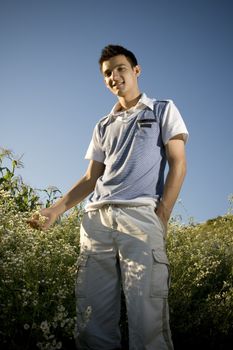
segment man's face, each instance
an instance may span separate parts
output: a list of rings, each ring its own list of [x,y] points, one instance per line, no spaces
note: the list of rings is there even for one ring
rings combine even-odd
[[[137,78],[140,73],[140,66],[132,67],[130,63],[127,58],[123,55],[118,55],[113,57],[108,60],[103,62],[102,67],[102,71],[104,78],[105,83],[107,87],[114,94],[120,97],[130,97],[130,96],[138,93],[138,85]]]

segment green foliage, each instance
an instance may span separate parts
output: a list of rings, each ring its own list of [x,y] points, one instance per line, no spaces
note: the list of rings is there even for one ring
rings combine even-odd
[[[12,151],[6,149],[0,148],[0,189],[8,193],[10,197],[15,203],[19,211],[24,212],[31,211],[37,209],[42,206],[39,194],[36,192],[45,193],[46,197],[45,207],[49,207],[55,200],[61,196],[61,191],[55,187],[51,186],[46,189],[40,189],[36,190],[29,186],[24,183],[20,176],[15,176],[16,169],[22,168],[23,164],[21,160],[21,156],[18,160]]]
[[[19,211],[29,211],[35,209],[39,204],[39,197],[34,190],[30,187],[24,184],[20,176],[15,176],[15,169],[20,168],[24,165],[23,164],[20,159],[16,159],[12,152],[10,150],[6,150],[1,148],[0,151],[0,190],[6,191],[9,195],[14,201]],[[4,164],[8,160],[10,164],[8,167]]]
[[[60,224],[45,232],[33,230],[26,223],[28,216],[24,213],[19,212],[15,203],[8,195],[1,192],[0,205],[0,301],[1,308],[0,319],[0,339],[1,349],[47,349],[51,350],[60,348],[65,349],[64,344],[72,344],[74,326],[75,322],[75,305],[74,298],[75,264],[79,251],[79,226],[81,215],[76,208],[68,217],[64,217]]]
[[[195,226],[191,226],[183,227],[175,225],[171,225],[169,231],[167,246],[171,269],[172,280],[170,294],[171,323],[175,342],[179,343],[179,349],[195,349],[199,347],[207,349],[227,349],[233,339],[233,215],[226,215]]]
[[[38,190],[45,193],[47,197],[46,199],[45,206],[47,208],[59,198],[61,197],[61,191],[57,188],[53,186],[50,186],[46,189]]]

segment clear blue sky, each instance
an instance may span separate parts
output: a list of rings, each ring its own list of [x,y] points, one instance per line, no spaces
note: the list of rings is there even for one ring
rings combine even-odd
[[[18,155],[24,154],[23,160],[25,168],[20,171],[25,181],[33,187],[44,188],[50,185],[56,186],[64,193],[84,174],[88,163],[83,159],[96,122],[111,109],[115,99],[104,86],[97,63],[102,47],[110,43],[121,44],[127,47],[135,53],[143,70],[140,80],[140,88],[151,97],[174,100],[180,110],[190,132],[190,138],[187,146],[188,172],[180,197],[185,208],[177,204],[174,214],[182,213],[183,217],[192,216],[198,222],[226,213],[228,208],[227,196],[233,192],[233,148],[232,144],[233,124],[232,110],[233,92],[233,6],[230,0],[163,0],[125,1],[87,0],[83,1],[67,0],[0,0],[0,146],[11,149]]]

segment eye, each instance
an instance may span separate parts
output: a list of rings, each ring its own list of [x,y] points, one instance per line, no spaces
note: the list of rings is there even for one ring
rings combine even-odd
[[[105,77],[110,77],[111,75],[111,71],[106,71],[104,74]]]

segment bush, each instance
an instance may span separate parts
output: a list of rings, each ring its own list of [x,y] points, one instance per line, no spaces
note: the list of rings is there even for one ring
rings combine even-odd
[[[233,338],[233,222],[233,215],[225,215],[227,216],[217,218],[200,225],[184,227],[172,225],[169,231],[167,246],[171,269],[172,280],[170,292],[170,305],[171,325],[174,341],[174,343],[178,345],[178,349],[195,349],[199,347],[207,349],[230,349]]]
[[[1,307],[0,320],[0,339],[1,349],[61,349],[69,348],[73,341],[73,333],[75,321],[74,281],[76,268],[75,264],[79,251],[78,237],[79,233],[80,213],[75,209],[69,216],[62,219],[60,224],[46,232],[42,232],[31,229],[27,226],[28,213],[22,213],[18,212],[16,205],[6,192],[1,191],[0,206],[0,303]]]
[[[39,197],[34,189],[29,186],[25,185],[20,176],[16,176],[15,172],[17,168],[22,168],[23,164],[20,157],[18,160],[14,155],[12,151],[6,149],[0,148],[0,189],[3,191],[8,192],[8,196],[13,200],[19,211],[25,211],[32,210],[38,207],[40,203],[39,202]]]
[[[61,196],[61,191],[57,188],[53,186],[50,186],[46,189],[38,189],[36,190],[29,186],[25,184],[20,176],[15,174],[17,168],[23,168],[23,164],[21,160],[22,157],[17,158],[12,151],[6,149],[0,148],[0,189],[8,193],[8,197],[12,199],[16,206],[18,210],[22,212],[34,210],[40,208],[43,204],[40,199],[40,196],[43,192],[46,196],[45,201],[45,207],[49,207],[55,200]]]

